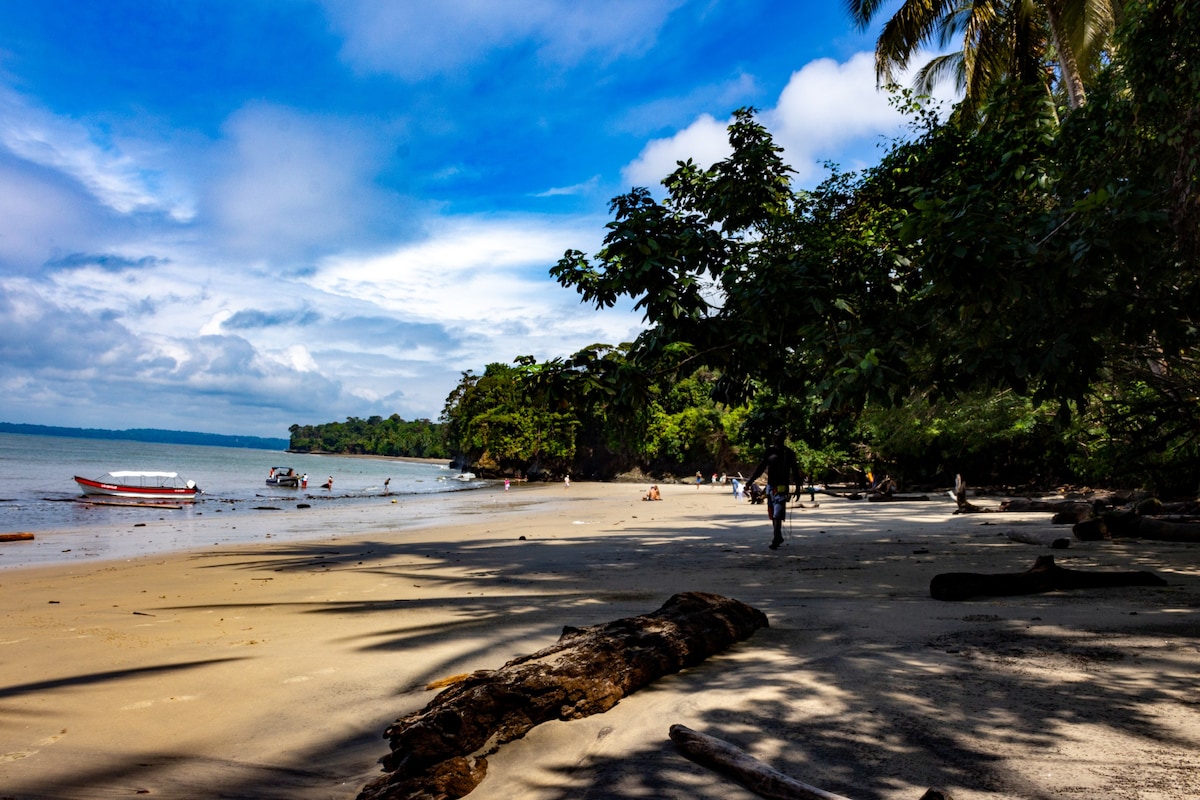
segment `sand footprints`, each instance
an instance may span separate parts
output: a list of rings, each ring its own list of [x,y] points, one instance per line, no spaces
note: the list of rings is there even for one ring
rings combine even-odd
[[[56,734],[42,738],[31,745],[32,749],[16,751],[0,754],[0,763],[16,761],[35,755],[39,752],[41,748],[48,747],[54,744],[63,738],[67,733],[67,729],[64,728]]]
[[[311,674],[307,674],[290,677],[281,682],[285,684],[293,684],[306,682],[312,680],[316,677],[329,675],[337,672],[336,668],[330,667],[312,671]]]

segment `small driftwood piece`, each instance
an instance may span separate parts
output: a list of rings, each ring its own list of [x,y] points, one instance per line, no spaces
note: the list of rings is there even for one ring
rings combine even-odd
[[[968,487],[965,481],[960,474],[956,474],[954,491],[950,494],[951,498],[955,500],[957,508],[954,514],[973,513],[981,513],[995,509],[987,509],[974,505],[967,500]]]
[[[670,726],[669,735],[687,758],[727,776],[747,789],[768,800],[850,800],[844,796],[831,793],[792,778],[764,764],[735,746],[721,739],[697,732],[681,724]],[[949,795],[939,789],[929,789],[920,800],[952,800]]]
[[[1022,543],[1042,546],[1054,549],[1069,549],[1071,542],[1069,538],[1050,532],[1045,532],[1010,530],[1006,535],[1010,540]]]
[[[1026,572],[1001,574],[959,573],[945,573],[934,576],[930,584],[930,594],[934,599],[950,601],[964,600],[978,596],[1010,596],[1034,594],[1063,590],[1105,588],[1135,586],[1167,586],[1166,581],[1148,571],[1124,571],[1090,572],[1066,569],[1055,565],[1053,556],[1039,556],[1033,567]]]
[[[514,659],[497,670],[478,670],[438,694],[425,708],[397,720],[386,732],[391,752],[381,760],[386,774],[363,787],[358,800],[437,800],[466,796],[486,776],[486,756],[545,721],[577,719],[608,710],[624,697],[666,675],[700,663],[769,624],[763,613],[739,601],[712,594],[693,592],[674,595],[656,612],[584,628],[566,628],[557,643],[533,654]]]

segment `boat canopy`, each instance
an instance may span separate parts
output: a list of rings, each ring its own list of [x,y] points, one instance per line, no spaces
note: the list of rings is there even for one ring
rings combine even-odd
[[[106,474],[115,478],[144,477],[179,478],[178,473],[174,472],[144,471],[113,471]]]

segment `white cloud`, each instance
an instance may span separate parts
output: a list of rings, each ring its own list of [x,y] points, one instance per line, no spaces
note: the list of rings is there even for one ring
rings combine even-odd
[[[654,140],[647,144],[636,159],[622,170],[622,180],[630,185],[655,188],[677,168],[677,162],[691,159],[705,169],[730,155],[727,131],[728,121],[719,122],[709,115],[704,113],[687,127],[670,138]]]
[[[408,0],[402,3],[372,2],[365,0],[326,0],[325,6],[336,28],[345,36],[342,57],[359,70],[388,73],[413,81],[436,75],[453,75],[489,59],[495,52],[531,45],[542,63],[567,66],[586,60],[608,60],[643,51],[653,43],[659,29],[682,0],[610,0],[603,5],[603,13],[597,13],[597,6],[565,0],[525,0],[519,8],[490,0]]]
[[[180,193],[164,191],[162,187],[175,184],[161,168],[130,155],[119,141],[98,133],[98,128],[79,121],[58,116],[29,102],[13,90],[0,87],[0,144],[18,158],[65,175],[78,182],[101,204],[121,214],[147,211],[165,214],[179,223],[191,220],[195,212],[191,201]],[[129,149],[145,151],[150,148],[132,141]]]
[[[873,163],[880,154],[873,149],[902,132],[906,119],[890,104],[888,92],[876,87],[873,53],[863,52],[842,63],[829,59],[816,59],[794,73],[773,107],[762,111],[757,117],[784,150],[784,159],[796,172],[796,181],[807,186],[824,174],[823,161],[834,161],[851,170]],[[719,122],[705,113],[673,136],[648,142],[636,159],[624,168],[622,178],[636,185],[655,187],[675,169],[676,162],[691,158],[704,168],[729,155],[726,122]],[[957,99],[951,86],[940,86],[934,97],[949,101]],[[913,60],[918,65],[927,60],[919,56]],[[903,75],[902,84],[910,79]]]
[[[215,158],[218,174],[208,188],[208,204],[225,245],[238,253],[282,257],[304,252],[307,248],[334,249],[347,243],[394,207],[395,201],[370,187],[383,158],[382,143],[372,139],[350,120],[312,117],[286,108],[253,104],[232,115],[223,126],[224,139]]]
[[[337,256],[323,260],[310,282],[313,287],[327,293],[375,304],[383,311],[407,322],[434,322],[456,335],[462,349],[477,353],[496,349],[498,334],[506,329],[530,331],[525,343],[502,346],[502,361],[519,354],[518,346],[535,355],[562,355],[597,340],[622,341],[639,325],[632,313],[615,311],[602,313],[581,306],[575,292],[558,287],[546,273],[568,249],[593,250],[603,232],[603,223],[595,219],[575,219],[565,222],[552,218],[486,218],[441,220],[425,240],[393,249],[385,254],[365,257]]]

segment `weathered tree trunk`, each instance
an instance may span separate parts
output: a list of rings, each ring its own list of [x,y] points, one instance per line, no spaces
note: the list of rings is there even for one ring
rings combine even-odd
[[[1103,588],[1133,586],[1166,586],[1167,582],[1149,571],[1089,572],[1066,569],[1056,566],[1053,556],[1039,556],[1031,569],[1022,573],[996,574],[964,573],[945,573],[934,576],[930,585],[930,595],[935,599],[950,601],[964,600],[977,596],[1009,596],[1033,594],[1062,590]]]
[[[556,645],[510,661],[498,670],[479,670],[437,695],[424,709],[401,718],[387,730],[391,751],[382,761],[387,774],[365,786],[358,800],[438,800],[465,796],[482,780],[486,772],[486,756],[505,743],[519,738],[540,723],[556,719],[575,719],[606,711],[627,695],[663,676],[700,663],[769,624],[763,613],[736,600],[711,594],[691,592],[675,595],[653,613],[581,629],[566,628]]]
[[[969,513],[978,513],[990,510],[976,506],[967,500],[967,486],[961,474],[956,474],[955,487],[950,497],[955,500],[957,508],[954,514]]]
[[[1090,518],[1094,515],[1096,506],[1092,502],[1077,500],[1041,500],[1029,498],[1010,498],[1000,503],[1000,510],[1008,512],[1049,512],[1071,522],[1080,521]]]
[[[696,732],[678,723],[669,728],[669,736],[689,759],[722,773],[756,794],[768,800],[848,800],[848,798],[825,791],[796,780],[764,764],[733,745],[720,739]],[[938,789],[929,789],[920,800],[952,800],[948,794]]]
[[[0,534],[0,542],[9,542],[34,540],[36,536],[32,533],[24,532],[17,532],[15,533],[6,533]]]
[[[711,768],[727,776],[754,793],[769,800],[849,800],[845,797],[828,792],[796,780],[764,764],[733,745],[720,739],[697,732],[678,723],[670,727],[669,736],[687,757],[698,763]]]
[[[1127,510],[1107,513],[1094,519],[1078,523],[1072,528],[1076,538],[1085,541],[1113,538],[1139,538],[1163,541],[1186,542],[1200,542],[1200,523],[1177,521],[1150,516],[1141,516],[1134,511]]]

